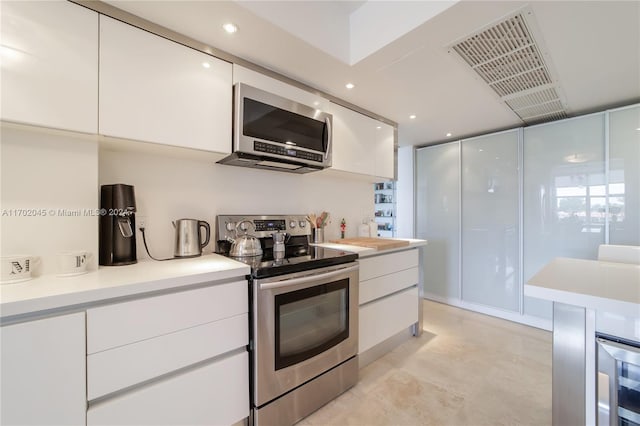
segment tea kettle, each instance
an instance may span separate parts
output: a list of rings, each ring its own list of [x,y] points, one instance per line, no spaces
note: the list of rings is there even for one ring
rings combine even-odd
[[[243,230],[242,225],[246,223],[255,226],[251,220],[243,220],[236,225],[235,229],[236,237],[235,239],[227,237],[227,240],[232,243],[230,250],[229,255],[233,257],[248,257],[261,256],[263,252],[259,239],[253,236],[248,234],[246,229]],[[238,235],[241,231],[245,233],[242,235]]]
[[[180,219],[172,222],[175,229],[175,238],[174,257],[195,257],[202,255],[202,249],[210,242],[210,226],[207,222],[194,219]],[[201,228],[205,228],[205,238],[203,243],[202,240]]]

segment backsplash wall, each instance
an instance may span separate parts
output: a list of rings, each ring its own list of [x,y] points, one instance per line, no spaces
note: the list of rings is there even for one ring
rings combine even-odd
[[[94,254],[89,260],[89,270],[96,270],[98,261],[98,216],[95,210],[98,206],[98,143],[95,136],[77,134],[49,129],[6,124],[2,123],[0,130],[1,200],[2,216],[0,222],[1,243],[0,247],[2,256],[25,255],[37,256],[41,260],[34,270],[34,275],[53,274],[57,272],[56,254],[60,252],[82,250]]]
[[[331,222],[325,230],[325,240],[339,238],[340,219],[345,218],[347,225],[346,237],[357,236],[357,226],[365,216],[373,217],[373,186],[369,181],[343,177],[335,173],[326,171],[301,175],[220,165],[208,159],[204,160],[182,158],[139,152],[126,152],[101,149],[99,156],[99,184],[127,183],[135,186],[138,218],[145,217],[147,242],[151,253],[154,257],[168,257],[173,256],[174,231],[170,221],[182,218],[206,220],[212,227],[212,240],[205,250],[208,254],[215,248],[215,219],[218,214],[304,214],[326,210],[331,214]],[[139,260],[147,257],[140,232],[137,230],[137,251]]]

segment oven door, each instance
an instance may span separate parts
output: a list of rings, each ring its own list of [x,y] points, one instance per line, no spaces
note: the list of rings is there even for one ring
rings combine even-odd
[[[255,407],[259,407],[351,358],[357,354],[358,342],[358,262],[346,264],[253,281],[253,352],[252,356],[253,370],[253,402]]]

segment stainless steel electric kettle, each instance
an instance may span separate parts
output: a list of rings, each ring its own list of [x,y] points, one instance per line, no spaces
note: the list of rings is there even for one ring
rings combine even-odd
[[[193,257],[202,255],[202,249],[210,242],[210,226],[207,222],[194,219],[180,219],[172,222],[175,229],[175,238],[174,257]],[[201,228],[205,228],[205,235],[204,242],[202,242]]]

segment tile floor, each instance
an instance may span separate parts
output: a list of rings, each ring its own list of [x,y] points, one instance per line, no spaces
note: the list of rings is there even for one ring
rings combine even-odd
[[[298,426],[335,425],[356,425],[361,426],[394,425],[551,425],[551,333],[511,322],[424,300],[425,323],[423,336],[412,339],[361,370],[359,384],[300,422]]]

